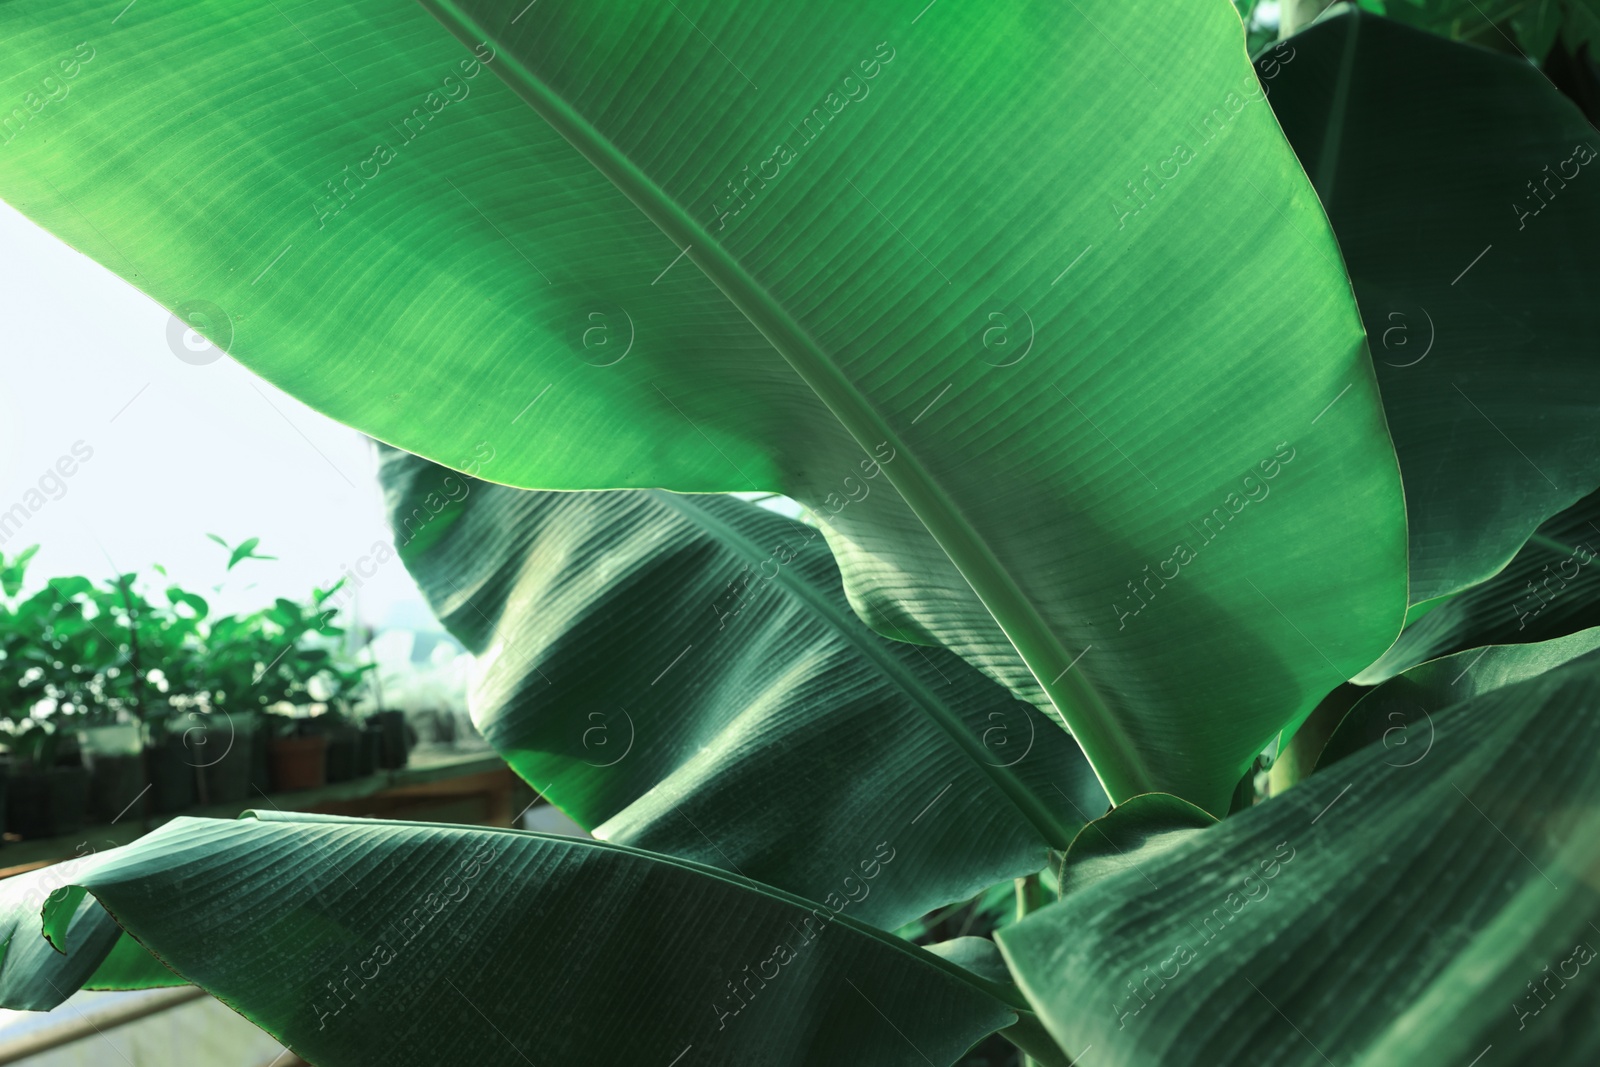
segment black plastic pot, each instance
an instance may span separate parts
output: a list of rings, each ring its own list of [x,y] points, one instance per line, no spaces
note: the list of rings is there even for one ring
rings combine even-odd
[[[329,734],[326,758],[326,782],[333,783],[348,781],[357,777],[360,771],[361,731],[348,727],[341,728]]]
[[[48,838],[74,833],[83,827],[88,808],[90,775],[86,768],[75,766],[13,774],[6,783],[6,829],[26,839]]]
[[[364,777],[375,774],[379,768],[383,740],[381,728],[369,723],[359,733],[358,766],[358,777]]]
[[[263,716],[266,720],[258,728],[253,738],[249,779],[249,786],[255,787],[248,792],[252,796],[265,796],[274,790],[270,750],[275,735],[271,724],[274,720],[274,716]]]
[[[176,813],[193,806],[196,794],[196,759],[189,753],[181,736],[167,738],[164,742],[147,748],[145,754],[148,777],[151,787],[148,797],[152,811],[159,814]]]
[[[143,817],[147,798],[144,761],[141,754],[115,755],[96,755],[91,756],[91,798],[90,809],[96,822],[109,823],[125,815],[138,819]]]
[[[229,725],[200,728],[205,744],[191,749],[193,762],[199,764],[198,787],[200,804],[241,803],[250,796],[255,744],[254,732],[234,731]],[[194,737],[196,730],[190,730],[190,736]]]
[[[384,769],[397,769],[406,766],[411,742],[411,734],[403,711],[393,710],[376,711],[368,720],[368,729],[377,728],[381,741],[377,766]]]

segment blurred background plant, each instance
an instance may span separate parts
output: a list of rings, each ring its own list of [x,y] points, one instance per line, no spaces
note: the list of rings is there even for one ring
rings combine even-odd
[[[368,697],[373,661],[359,662],[360,648],[327,604],[343,583],[313,590],[303,601],[277,597],[271,605],[254,612],[213,617],[207,597],[168,581],[164,567],[150,568],[160,592],[152,594],[139,572],[124,573],[99,583],[82,576],[51,577],[32,595],[22,596],[35,546],[0,561],[0,728],[16,762],[45,769],[62,757],[59,741],[82,730],[133,725],[153,744],[184,730],[183,717],[214,711],[272,713],[280,718],[278,733],[292,732],[295,719],[330,715],[352,721]],[[272,560],[258,553],[254,537],[234,547],[212,535],[228,552],[227,573],[246,560]]]

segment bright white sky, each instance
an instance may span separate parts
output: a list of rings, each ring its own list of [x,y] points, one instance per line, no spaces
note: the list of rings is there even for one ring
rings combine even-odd
[[[0,547],[7,558],[33,542],[43,545],[29,570],[34,579],[75,572],[98,579],[113,573],[107,555],[124,571],[162,563],[178,582],[211,598],[215,610],[248,610],[279,596],[304,597],[315,584],[327,584],[377,540],[387,538],[371,445],[355,432],[314,412],[224,356],[202,367],[182,362],[167,345],[168,311],[0,202],[0,482],[0,513],[19,502],[80,439],[94,454],[66,482],[65,495],[50,500]],[[417,624],[426,616],[402,563],[392,559],[360,590],[359,612],[366,621]],[[234,543],[254,535],[278,561],[241,563],[219,597],[211,589],[223,579],[224,551],[204,536],[212,531]]]

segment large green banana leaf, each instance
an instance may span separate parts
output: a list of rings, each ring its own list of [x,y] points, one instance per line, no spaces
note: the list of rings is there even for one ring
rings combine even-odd
[[[1271,53],[1261,58],[1273,108],[1328,211],[1360,302],[1404,479],[1410,524],[1411,600],[1417,604],[1460,590],[1501,570],[1541,522],[1600,486],[1600,366],[1594,358],[1600,311],[1593,289],[1595,249],[1600,242],[1600,179],[1590,169],[1600,151],[1600,137],[1576,106],[1524,59],[1453,42],[1351,8],[1292,38],[1293,62]]]
[[[74,869],[71,885],[41,908],[20,903],[9,882],[0,904],[10,939],[0,972],[5,1006],[48,1007],[69,995],[110,949],[119,924],[174,970],[232,1006],[304,1058],[327,1067],[361,1064],[671,1063],[809,1065],[950,1063],[974,1041],[1021,1015],[1003,987],[854,919],[849,905],[821,906],[718,870],[604,843],[511,831],[280,813],[233,821],[180,818],[130,845],[93,856]],[[891,878],[899,826],[884,826],[885,850],[853,867],[862,878]]]
[[[1131,869],[1142,871],[1140,860],[1178,844],[1194,834],[1215,824],[1217,819],[1185,801],[1167,794],[1144,794],[1116,807],[1083,827],[1062,859],[1058,888],[1059,897],[1079,892],[1096,882]]]
[[[185,982],[119,929],[102,908],[86,906],[72,918],[73,941],[87,946],[87,951],[68,957],[48,949],[36,936],[38,915],[55,894],[66,889],[92,853],[25,874],[0,880],[0,983],[0,1004],[12,1008],[45,1010],[55,1006],[70,991],[80,987],[97,990],[127,990],[181,985]],[[19,924],[29,917],[34,926],[19,937]]]
[[[573,493],[523,491],[475,481],[403,452],[386,449],[381,471],[399,552],[440,619],[482,662],[468,699],[476,725],[519,774],[581,824],[605,839],[728,869],[817,901],[846,892],[841,857],[870,856],[886,825],[897,826],[897,867],[851,909],[856,918],[890,929],[993,884],[1039,871],[1085,821],[1105,811],[1106,798],[1071,739],[1041,713],[945,650],[895,642],[875,634],[851,612],[830,554],[818,530],[733,498],[640,491]]]
[[[1470,698],[1536,676],[1600,648],[1600,626],[1560,638],[1536,643],[1486,646],[1438,658],[1412,668],[1374,688],[1348,711],[1317,756],[1316,767],[1319,771],[1372,743],[1388,748],[1390,765],[1407,765],[1424,759],[1432,745],[1434,713]]]
[[[1491,645],[1548,641],[1600,623],[1600,493],[1594,493],[1542,524],[1506,567],[1489,579],[1440,602],[1408,625],[1392,647],[1356,678],[1362,684],[1374,684],[1393,677],[1421,663],[1463,650]]]
[[[1600,864],[1600,653],[1590,653],[1539,676],[1500,688],[1432,715],[1432,748],[1370,745],[1277,797],[1173,844],[1169,833],[1127,851],[1130,868],[998,932],[998,941],[1017,980],[1062,1048],[1099,1065],[1361,1065],[1369,1067],[1494,1064],[1589,1065],[1600,1051],[1600,1029],[1591,1024],[1600,1002],[1600,983],[1592,982],[1600,907],[1594,875]]]
[[[11,1009],[46,1010],[53,1008],[78,988],[137,988],[157,984],[182,984],[174,975],[128,939],[104,910],[88,901],[71,913],[70,939],[82,948],[67,956],[55,950],[39,934],[39,918],[43,909],[65,894],[73,879],[94,861],[90,859],[73,861],[0,881],[0,973],[0,1005]],[[167,981],[140,981],[154,976],[164,971]]]
[[[122,932],[111,950],[82,987],[91,990],[126,990],[171,987],[188,984],[153,956],[126,932]],[[91,906],[90,911],[105,916],[103,921],[112,922],[102,909]]]
[[[1258,89],[1228,0],[1179,0],[1157,18],[1113,0],[1008,5],[809,3],[509,2],[429,5],[466,47],[409,0],[173,0],[111,13],[89,0],[16,0],[0,5],[0,91],[28,103],[0,151],[0,196],[184,315],[259,373],[332,416],[440,462],[521,487],[784,491],[821,515],[858,608],[888,633],[950,645],[1026,695],[1049,694],[1114,798],[1161,788],[1220,811],[1255,751],[1391,642],[1405,602],[1402,496],[1355,307],[1328,224]]]
[[[1294,736],[1272,771],[1274,790],[1279,792],[1306,776],[1369,745],[1381,745],[1390,751],[1388,762],[1397,767],[1424,759],[1432,744],[1434,712],[1484,693],[1537,675],[1600,647],[1599,626],[1549,640],[1475,647],[1420,663],[1372,688],[1350,684],[1329,698]],[[1476,595],[1483,585],[1453,600]]]

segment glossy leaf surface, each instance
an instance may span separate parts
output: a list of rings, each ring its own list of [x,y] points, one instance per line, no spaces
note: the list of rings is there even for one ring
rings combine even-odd
[[[1375,742],[1389,751],[1386,761],[1395,766],[1409,765],[1425,758],[1433,745],[1435,714],[1471,698],[1541,674],[1600,647],[1600,626],[1550,641],[1470,649],[1421,664],[1375,688],[1352,707],[1324,746],[1316,765],[1318,772]]]
[[[948,1064],[979,1037],[1015,1019],[1003,988],[832,910],[718,871],[603,843],[517,832],[273,812],[235,821],[179,818],[133,844],[88,858],[74,871],[72,887],[43,910],[6,907],[13,938],[0,979],[6,1005],[50,1006],[79,984],[51,976],[68,966],[87,971],[103,958],[118,933],[105,911],[175,971],[232,1006],[304,1058],[327,1067],[375,1063],[667,1062],[691,1048],[698,1062],[721,1064]],[[111,938],[80,936],[87,917]],[[898,1030],[913,1027],[915,1045]]]
[[[825,0],[802,4],[487,3],[430,7],[470,48],[404,0],[142,3],[113,21],[96,2],[16,1],[0,6],[0,87],[14,97],[58,85],[0,152],[0,196],[139,285],[265,377],[338,419],[441,462],[524,487],[783,491],[821,512],[858,608],[888,632],[948,645],[1031,698],[1047,691],[1115,798],[1165,789],[1219,812],[1255,752],[1393,640],[1405,599],[1402,499],[1355,308],[1329,228],[1244,59],[1239,21],[1227,0],[1181,0],[1156,19],[1110,0],[918,11]],[[881,461],[888,487],[862,498],[861,464]]]
[[[1019,983],[1062,1048],[1108,1066],[1162,1065],[1467,1064],[1493,1046],[1483,1062],[1582,1065],[1593,1061],[1600,1035],[1588,1021],[1600,1003],[1600,986],[1584,980],[1595,963],[1600,902],[1592,877],[1600,860],[1600,768],[1592,757],[1600,738],[1600,661],[1593,652],[1537,677],[1508,685],[1433,716],[1433,743],[1421,759],[1380,745],[1367,747],[1284,793],[1170,848],[1128,853],[1138,867],[1095,884],[999,933],[998,940]]]
[[[1600,526],[1600,494],[1591,494],[1541,525],[1506,567],[1488,579],[1437,604],[1408,625],[1392,647],[1356,679],[1366,685],[1382,682],[1427,661],[1460,651],[1492,645],[1549,641],[1600,624]]]
[[[1269,53],[1257,65],[1270,80],[1272,106],[1328,211],[1359,299],[1405,483],[1410,524],[1412,601],[1419,604],[1478,583],[1503,568],[1540,523],[1600,486],[1600,375],[1594,357],[1600,306],[1593,298],[1593,254],[1600,237],[1600,137],[1575,105],[1524,59],[1450,41],[1363,12],[1348,10],[1292,38],[1290,64]]]
[[[1214,817],[1191,804],[1166,794],[1144,794],[1114,808],[1082,829],[1062,858],[1058,879],[1059,893],[1063,897],[1083,890],[1094,883],[1131,869],[1138,870],[1140,860],[1174,846],[1218,822]]]
[[[850,609],[824,538],[813,528],[734,498],[639,491],[572,493],[523,491],[473,480],[405,453],[388,450],[382,470],[398,550],[442,621],[480,660],[469,703],[477,727],[522,777],[598,837],[733,870],[815,900],[850,897],[854,917],[891,929],[933,909],[1042,868],[1085,821],[1105,811],[1106,800],[1080,752],[1060,727],[946,650],[894,642],[871,631]],[[882,878],[866,885],[859,869],[887,837],[897,858]]]

